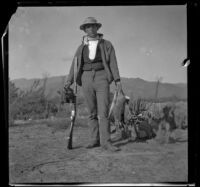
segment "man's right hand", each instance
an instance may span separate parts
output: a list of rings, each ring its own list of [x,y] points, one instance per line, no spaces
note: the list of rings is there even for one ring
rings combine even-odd
[[[63,90],[64,96],[64,102],[67,103],[74,103],[75,102],[74,99],[75,101],[75,96],[73,91],[74,90],[70,88],[70,83],[69,85],[65,85]]]
[[[70,84],[68,83],[67,82],[64,86],[64,89],[65,91],[70,88]]]

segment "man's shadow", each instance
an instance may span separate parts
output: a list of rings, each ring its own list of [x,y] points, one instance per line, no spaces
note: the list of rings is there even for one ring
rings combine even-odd
[[[119,147],[132,143],[149,143],[146,141],[150,139],[148,138],[137,138],[137,137],[134,139],[129,138],[131,137],[124,137],[126,138],[121,137],[120,139],[114,140],[116,139],[111,139],[111,143],[118,147]]]

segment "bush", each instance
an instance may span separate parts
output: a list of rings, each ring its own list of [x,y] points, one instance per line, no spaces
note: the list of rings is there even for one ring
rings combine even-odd
[[[44,116],[46,109],[46,105],[47,101],[44,94],[44,87],[40,87],[39,89],[33,89],[38,83],[36,84],[34,81],[33,85],[30,90],[25,92],[20,90],[17,88],[15,86],[12,82],[9,82],[9,117],[10,121],[17,119],[22,119],[26,120],[33,117],[34,118],[44,118]]]
[[[9,95],[9,104],[8,108],[9,112],[9,125],[12,125],[14,123],[14,119],[15,119],[18,113],[18,109],[17,102],[16,102],[18,98],[18,93],[19,89],[17,88],[16,87],[14,83],[12,83],[9,79],[9,91],[8,89]]]
[[[131,113],[136,115],[143,114],[144,114],[149,111],[150,106],[149,102],[142,98],[140,98],[134,99],[132,96],[129,102],[129,109]]]
[[[141,114],[141,115],[144,119],[148,120],[148,124],[151,125],[151,126],[156,134],[157,140],[163,140],[164,142],[169,138],[167,132],[167,128],[170,128],[170,134],[176,130],[177,129],[183,129],[187,128],[187,103],[182,101],[176,102],[169,102],[171,101],[160,103],[153,103],[152,101],[148,102],[148,100],[140,98],[134,99],[132,97],[129,102],[129,106],[128,106],[131,113],[137,116],[137,115]],[[129,113],[126,109],[125,111],[125,115],[128,120]],[[161,128],[164,127],[163,129]]]

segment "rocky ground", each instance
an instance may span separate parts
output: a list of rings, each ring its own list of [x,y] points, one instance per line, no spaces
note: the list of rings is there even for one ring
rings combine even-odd
[[[113,143],[121,148],[121,151],[114,153],[103,150],[99,147],[88,150],[84,147],[88,139],[88,131],[86,127],[75,127],[73,142],[74,149],[70,150],[67,150],[66,145],[66,135],[68,130],[64,125],[60,128],[41,122],[42,123],[22,124],[9,127],[9,180],[11,184],[18,183],[68,183],[75,182],[86,183],[90,182],[95,183],[143,183],[178,182],[187,182],[188,178],[187,151],[187,141],[181,141],[168,144],[160,144],[155,141],[143,142],[129,142],[124,140]],[[177,133],[186,135],[186,131],[177,132]]]

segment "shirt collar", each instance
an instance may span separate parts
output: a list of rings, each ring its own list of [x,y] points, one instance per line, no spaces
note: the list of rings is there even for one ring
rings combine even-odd
[[[103,34],[98,33],[97,37],[93,38],[91,38],[88,36],[87,35],[83,36],[83,41],[81,42],[85,45],[88,45],[89,40],[90,41],[101,40],[103,38]]]

